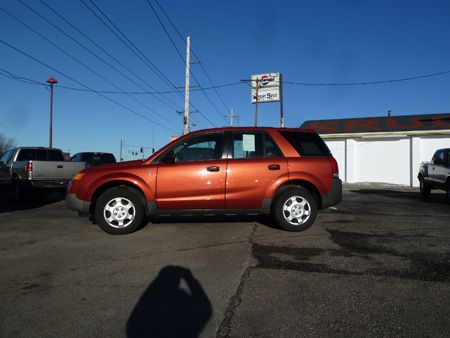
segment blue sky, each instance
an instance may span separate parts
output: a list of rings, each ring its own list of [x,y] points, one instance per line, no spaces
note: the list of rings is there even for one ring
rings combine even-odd
[[[216,85],[234,83],[258,73],[281,72],[285,81],[315,83],[376,81],[401,78],[450,70],[450,1],[440,1],[261,1],[159,0],[160,4],[184,36],[191,35],[191,45]],[[148,84],[160,92],[173,90],[122,44],[79,0],[67,1],[43,0],[147,83],[136,78],[50,11],[40,0],[22,0],[31,7],[134,81],[129,81],[58,31],[18,1],[2,0],[0,6],[42,34],[67,53],[107,79],[109,83],[81,65],[0,10],[0,39],[25,52],[95,90],[118,91],[114,86],[128,92],[142,91],[141,86],[151,91]],[[127,144],[151,147],[154,133],[156,149],[166,144],[171,135],[182,134],[182,120],[175,112],[184,108],[183,95],[169,94],[159,100],[150,95],[104,94],[122,105],[146,117],[142,118],[96,94],[55,88],[53,145],[71,153],[82,151],[108,151],[118,155],[121,138]],[[394,115],[449,112],[450,102],[450,74],[420,80],[381,85],[329,87],[285,85],[283,89],[286,126],[298,127],[304,120],[380,116],[391,110]],[[96,5],[116,24],[173,85],[184,86],[185,67],[146,0],[118,1],[92,0]],[[45,87],[26,84],[0,76],[0,134],[15,138],[18,145],[48,145],[49,91]],[[250,88],[244,84],[218,89],[225,106],[213,90],[206,91],[220,112],[215,109],[201,91],[191,92],[191,101],[207,119],[197,113],[191,114],[197,129],[223,126],[231,107],[239,118],[239,125],[245,126],[254,124],[254,106],[250,102]],[[81,88],[79,84],[0,43],[0,68],[16,75],[44,82],[53,74],[61,85]],[[279,104],[260,104],[259,125],[279,126]],[[178,48],[184,56],[186,47],[159,10],[155,0],[149,0],[158,11]],[[199,64],[192,64],[191,69],[203,87],[209,87],[209,82]],[[137,148],[125,147],[125,158],[132,159]]]

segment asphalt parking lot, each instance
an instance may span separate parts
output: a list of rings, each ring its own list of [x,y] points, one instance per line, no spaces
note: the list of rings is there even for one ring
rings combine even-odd
[[[320,212],[314,227],[302,233],[290,233],[274,228],[267,219],[160,219],[133,234],[124,236],[109,236],[87,219],[67,209],[59,194],[51,194],[21,206],[13,204],[5,193],[0,194],[0,337],[155,337],[159,336],[218,337],[369,336],[448,336],[450,331],[450,208],[443,193],[433,192],[428,202],[420,199],[417,189],[363,185],[345,185],[344,200],[338,207]]]

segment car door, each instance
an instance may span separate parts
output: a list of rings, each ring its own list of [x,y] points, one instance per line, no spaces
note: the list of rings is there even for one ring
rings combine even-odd
[[[428,174],[429,176],[430,181],[434,182],[434,183],[438,184],[442,183],[439,180],[439,175],[440,167],[442,167],[444,159],[444,154],[443,150],[439,150],[437,151],[436,151],[429,166]]]
[[[157,165],[156,186],[156,200],[158,209],[163,210],[221,209],[225,209],[225,185],[227,161],[223,154],[224,144],[224,132],[214,132],[205,134],[194,135],[177,143],[162,155]]]
[[[436,182],[444,187],[446,182],[447,176],[450,167],[449,158],[449,150],[442,150],[439,156],[439,160],[438,161],[439,163],[434,166],[434,174]]]
[[[277,145],[267,133],[262,131],[234,131],[230,133],[231,153],[228,164],[226,190],[226,209],[261,209],[268,187],[271,185],[281,176],[288,173],[287,162]]]

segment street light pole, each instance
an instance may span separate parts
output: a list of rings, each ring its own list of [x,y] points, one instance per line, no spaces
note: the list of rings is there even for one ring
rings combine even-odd
[[[57,83],[57,81],[52,75],[47,81],[50,85],[50,118],[49,137],[49,147],[52,148],[52,129],[53,111],[53,85]]]

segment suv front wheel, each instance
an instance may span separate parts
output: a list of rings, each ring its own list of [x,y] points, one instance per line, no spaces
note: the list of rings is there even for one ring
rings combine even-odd
[[[144,217],[144,208],[138,192],[127,188],[117,187],[106,191],[99,197],[95,206],[94,215],[96,221],[99,225],[101,229],[110,234],[114,235],[131,233],[139,229]]]
[[[286,230],[298,232],[306,230],[314,223],[317,213],[318,208],[316,199],[313,196],[308,190],[300,186],[298,187],[292,188],[280,194],[276,200],[273,209],[273,215],[280,227]]]

